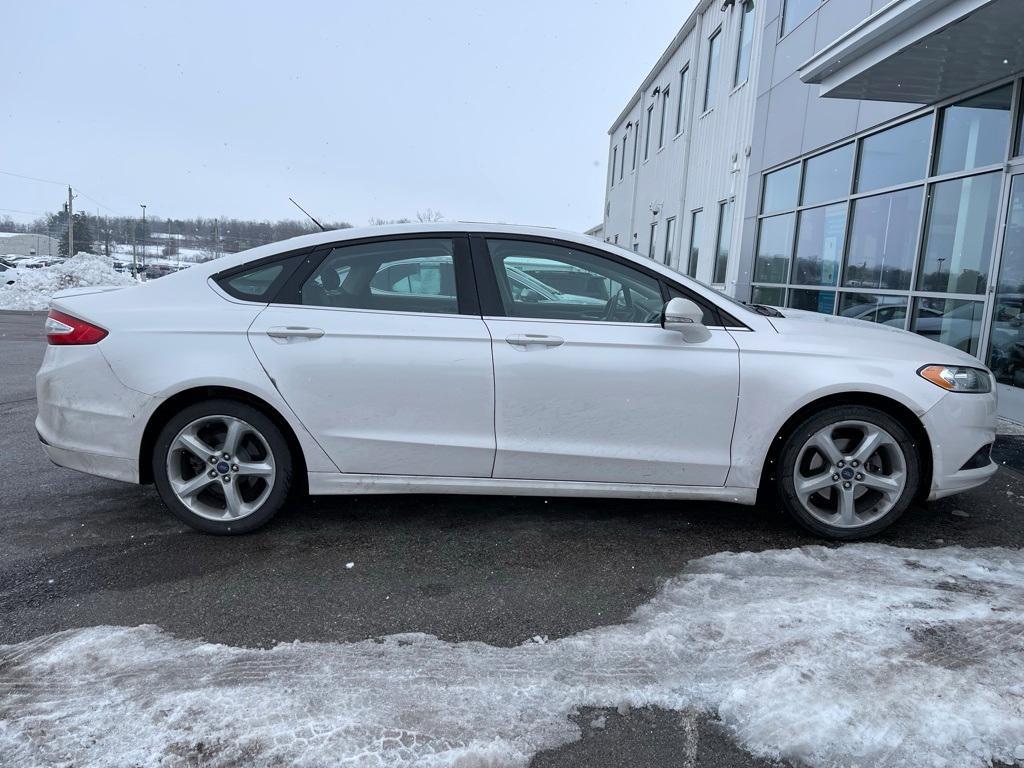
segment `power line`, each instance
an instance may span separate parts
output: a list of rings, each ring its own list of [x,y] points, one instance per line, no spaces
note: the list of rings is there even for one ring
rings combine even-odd
[[[2,170],[0,170],[0,174],[43,183],[54,184],[60,186],[65,186],[65,183],[16,173]]]

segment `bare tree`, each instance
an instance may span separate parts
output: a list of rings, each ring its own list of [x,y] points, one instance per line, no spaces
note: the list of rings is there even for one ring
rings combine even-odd
[[[442,213],[431,208],[427,208],[424,212],[417,211],[416,216],[418,222],[423,223],[431,223],[443,221],[445,217]]]

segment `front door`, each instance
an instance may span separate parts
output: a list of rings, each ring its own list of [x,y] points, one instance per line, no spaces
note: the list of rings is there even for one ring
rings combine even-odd
[[[1005,223],[991,318],[988,364],[999,382],[999,413],[1018,422],[1024,422],[1024,172],[1010,177],[1009,196],[1005,211]]]
[[[470,273],[466,238],[428,237],[377,241],[337,246],[302,275],[296,275],[281,302],[272,304],[260,314],[248,332],[254,351],[289,405],[342,471],[348,473],[489,477],[494,460],[493,390],[490,336],[479,314],[466,314],[466,291],[475,292]]]
[[[679,333],[660,328],[663,294],[658,278],[623,260],[602,257],[591,251],[543,242],[494,238],[478,244],[477,275],[496,284],[502,315],[484,317],[492,337],[495,380],[496,478],[710,486],[723,486],[730,467],[730,449],[737,404],[739,365],[737,345],[726,330],[713,330],[708,342],[688,345]],[[545,286],[527,289],[524,276]]]

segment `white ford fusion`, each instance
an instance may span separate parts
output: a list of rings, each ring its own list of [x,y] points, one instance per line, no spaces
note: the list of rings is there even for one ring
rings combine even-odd
[[[291,494],[452,493],[588,496],[718,500],[748,504],[771,498],[813,533],[837,539],[863,538],[889,526],[912,501],[943,497],[981,484],[994,474],[995,400],[993,375],[969,355],[894,328],[806,312],[744,306],[660,264],[588,237],[536,228],[462,224],[388,227],[313,234],[209,262],[134,288],[78,289],[55,296],[46,327],[49,344],[38,378],[38,434],[49,457],[59,465],[118,480],[154,484],[170,509],[188,524],[211,533],[243,533],[264,524]]]

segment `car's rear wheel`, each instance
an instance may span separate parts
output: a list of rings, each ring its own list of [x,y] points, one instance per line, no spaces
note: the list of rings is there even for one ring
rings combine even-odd
[[[156,440],[152,460],[154,482],[163,501],[178,518],[196,529],[215,534],[237,534],[249,532],[265,524],[285,504],[292,481],[293,462],[286,439],[271,419],[253,406],[230,400],[210,400],[188,406],[167,421]]]
[[[916,494],[921,476],[920,450],[910,432],[897,420],[883,411],[865,406],[837,406],[826,409],[798,425],[783,441],[776,477],[776,489],[784,507],[795,520],[814,533],[831,539],[850,540],[866,538],[891,525],[907,508]]]

